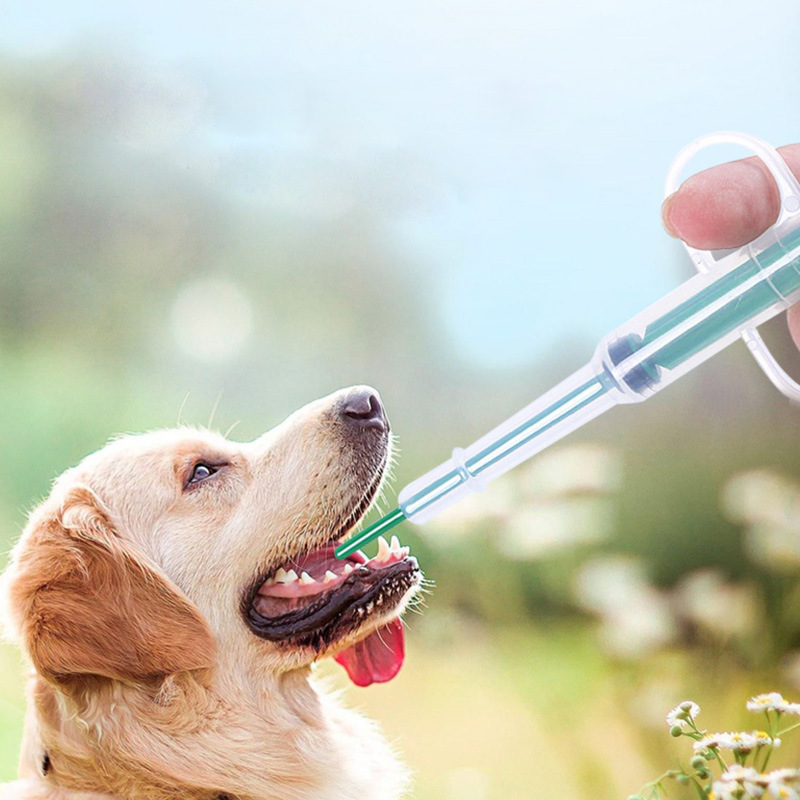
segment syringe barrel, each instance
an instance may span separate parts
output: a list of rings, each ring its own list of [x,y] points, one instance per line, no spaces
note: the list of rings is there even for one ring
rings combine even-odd
[[[800,300],[800,233],[796,219],[790,224],[773,228],[754,242],[720,259],[710,271],[698,274],[605,337],[596,350],[594,362],[595,370],[604,372],[620,391],[627,402],[643,400],[675,381],[740,337],[744,329],[756,327]]]
[[[590,363],[462,451],[457,448],[450,459],[404,488],[399,496],[399,506],[410,521],[423,524],[449,506],[576,429],[617,403],[641,401],[673,382],[738,338],[744,329],[758,326],[800,299],[800,233],[796,219],[774,227],[756,241],[718,260],[711,271],[698,274],[601,340]]]

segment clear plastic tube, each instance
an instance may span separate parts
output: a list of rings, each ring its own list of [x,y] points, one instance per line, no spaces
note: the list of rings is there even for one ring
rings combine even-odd
[[[407,519],[422,524],[467,494],[482,489],[492,480],[605,411],[617,402],[616,393],[591,365],[587,365],[465,449],[456,448],[451,459],[405,487],[399,495],[399,506]]]

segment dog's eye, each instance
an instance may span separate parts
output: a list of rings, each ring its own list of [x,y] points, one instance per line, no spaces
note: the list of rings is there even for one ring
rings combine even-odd
[[[194,467],[186,486],[197,484],[205,480],[210,477],[218,471],[218,467],[214,467],[203,462],[199,462]]]

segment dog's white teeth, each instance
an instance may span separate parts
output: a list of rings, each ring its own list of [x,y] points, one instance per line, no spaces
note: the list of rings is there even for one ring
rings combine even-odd
[[[299,580],[297,574],[292,568],[287,571],[283,568],[279,568],[274,575],[274,583],[290,584]]]
[[[346,563],[344,567],[344,575],[348,574],[353,571],[353,567],[350,563]]]
[[[378,552],[375,560],[381,563],[389,561],[392,555],[392,551],[389,544],[383,536],[378,536]]]
[[[371,601],[367,606],[366,609],[367,613],[371,613],[373,611],[374,605]]]
[[[401,549],[401,545],[400,544],[399,539],[396,535],[392,535],[390,546],[393,553],[399,553]]]
[[[380,594],[376,601],[376,605],[380,606],[383,602],[383,596],[381,595]]]
[[[312,584],[317,582],[307,571],[303,571],[300,576],[299,580],[301,584]]]
[[[324,577],[324,583],[328,583],[337,579],[337,575],[331,570],[326,570]]]

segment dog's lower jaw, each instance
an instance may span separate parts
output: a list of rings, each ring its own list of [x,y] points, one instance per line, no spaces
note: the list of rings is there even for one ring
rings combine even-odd
[[[84,703],[79,697],[63,694],[40,678],[34,677],[27,714],[37,716],[37,725],[27,724],[27,731],[38,730],[43,740],[24,739],[20,778],[9,797],[42,800],[211,800],[223,795],[233,800],[357,800],[398,800],[408,789],[408,774],[373,722],[339,704],[337,699],[316,690],[306,668],[283,676],[254,696],[243,690],[236,705],[221,701],[221,695],[189,674],[172,677],[156,696],[152,691],[109,684],[106,691],[123,693],[125,702],[115,708],[128,708],[128,714],[97,716],[96,709],[114,707],[114,703]],[[172,721],[172,703],[180,703],[183,710],[179,729]],[[98,761],[96,741],[105,738],[103,764]],[[45,776],[41,767],[46,747],[52,766]],[[187,726],[186,703],[191,703],[194,723]],[[148,715],[137,715],[136,707],[147,705]],[[144,728],[140,719],[156,720]],[[292,683],[289,693],[285,681]],[[153,714],[154,703],[160,712]]]

